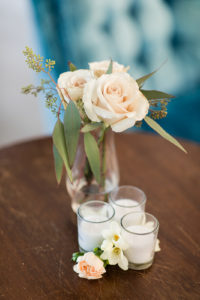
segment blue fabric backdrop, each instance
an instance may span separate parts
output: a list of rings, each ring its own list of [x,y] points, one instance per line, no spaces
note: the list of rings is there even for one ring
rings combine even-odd
[[[177,136],[200,142],[200,35],[197,29],[200,25],[199,19],[200,11],[200,1],[196,0],[172,0],[100,0],[32,0],[36,24],[41,45],[45,56],[56,60],[55,78],[67,69],[67,61],[72,61],[80,68],[86,68],[89,61],[111,58],[131,67],[131,74],[136,78],[148,73],[157,67],[167,58],[167,64],[146,84],[145,88],[159,89],[173,94],[178,97],[169,104],[169,113],[166,119],[160,121],[161,125],[171,133]]]

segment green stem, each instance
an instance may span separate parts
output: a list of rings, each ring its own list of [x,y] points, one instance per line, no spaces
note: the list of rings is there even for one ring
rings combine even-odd
[[[86,161],[84,171],[84,175],[87,181],[88,187],[93,179],[93,174],[91,169],[90,166],[88,159],[86,157]]]
[[[102,144],[102,185],[105,189],[106,172],[106,129],[104,129]]]

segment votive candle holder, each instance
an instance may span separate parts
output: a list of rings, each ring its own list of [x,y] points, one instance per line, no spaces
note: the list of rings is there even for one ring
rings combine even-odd
[[[157,219],[152,215],[148,213],[140,212],[131,212],[122,217],[121,222],[122,231],[122,235],[129,245],[128,249],[124,251],[128,260],[130,269],[139,270],[147,269],[152,265],[154,257],[155,249],[156,242],[159,228],[159,223]]]
[[[109,194],[109,203],[114,207],[115,211],[115,220],[119,222],[120,222],[121,218],[126,214],[133,211],[141,211],[141,212],[145,210],[146,198],[146,196],[144,192],[140,189],[134,186],[120,186],[116,188]]]
[[[93,248],[100,247],[103,240],[102,231],[108,228],[108,224],[112,221],[115,213],[114,208],[108,203],[101,201],[96,200],[92,200],[84,203],[79,207],[77,212],[78,226],[78,239],[79,247],[80,251],[84,252],[93,251]]]

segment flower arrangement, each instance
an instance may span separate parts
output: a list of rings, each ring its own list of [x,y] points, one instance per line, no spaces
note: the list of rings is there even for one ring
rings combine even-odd
[[[53,151],[57,183],[61,182],[64,166],[71,183],[74,179],[72,171],[74,167],[77,150],[81,134],[83,135],[84,147],[86,158],[84,162],[84,179],[90,187],[91,181],[102,187],[106,187],[106,169],[108,169],[108,162],[106,158],[106,141],[107,131],[122,132],[134,126],[141,128],[143,121],[164,138],[186,153],[186,151],[178,141],[164,130],[155,120],[167,117],[167,106],[173,96],[162,91],[142,89],[145,81],[155,74],[156,70],[136,80],[128,73],[129,68],[111,60],[89,63],[89,69],[77,69],[75,65],[69,62],[69,70],[61,74],[56,82],[51,74],[56,62],[34,54],[32,48],[26,47],[24,53],[28,66],[38,73],[43,72],[49,79],[41,79],[40,85],[36,86],[31,84],[21,89],[24,94],[32,94],[36,96],[40,93],[44,94],[46,106],[56,115],[57,120],[53,132]],[[106,271],[106,265],[117,265],[124,270],[128,270],[134,254],[135,264],[139,264],[139,268],[148,268],[152,263],[152,259],[155,252],[160,250],[157,235],[159,225],[157,221],[145,221],[145,213],[140,212],[142,221],[138,228],[130,225],[126,230],[126,238],[122,235],[123,219],[126,215],[121,220],[121,227],[116,221],[112,221],[109,228],[95,232],[98,237],[87,252],[77,252],[72,255],[72,260],[76,263],[73,268],[79,277],[89,279],[100,279]],[[137,229],[141,235],[136,238],[128,238],[133,227]],[[88,230],[83,228],[87,245]],[[95,250],[96,241],[100,241]],[[80,186],[80,177],[77,182]],[[110,154],[114,156],[113,149]]]
[[[144,90],[143,85],[157,70],[136,80],[127,72],[129,68],[111,60],[98,62],[89,63],[89,69],[79,70],[69,61],[69,71],[60,74],[57,83],[53,78],[52,73],[55,63],[52,59],[45,59],[39,55],[34,54],[31,48],[27,47],[23,52],[29,67],[38,73],[43,72],[49,79],[41,79],[41,83],[38,87],[31,84],[21,89],[24,94],[32,94],[36,96],[40,93],[44,93],[45,102],[47,107],[57,116],[57,121],[54,128],[53,135],[53,150],[57,182],[60,183],[62,176],[64,166],[70,181],[73,181],[72,170],[76,154],[80,132],[84,134],[84,145],[87,158],[84,175],[88,183],[93,177],[99,185],[104,186],[106,166],[104,146],[105,144],[105,134],[109,127],[115,132],[122,132],[134,126],[141,127],[143,120],[153,129],[163,137],[185,152],[185,150],[179,142],[165,131],[155,120],[166,117],[167,113],[167,106],[173,96],[166,93],[154,90]],[[99,131],[97,141],[94,137],[93,133],[97,128]],[[64,111],[64,117],[62,117],[61,111]]]

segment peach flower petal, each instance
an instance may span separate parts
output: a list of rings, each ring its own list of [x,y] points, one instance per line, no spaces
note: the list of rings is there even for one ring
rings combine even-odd
[[[88,252],[78,258],[77,262],[78,262],[73,268],[75,272],[79,274],[79,277],[89,279],[97,279],[102,278],[102,274],[106,272],[106,271],[103,265],[103,261],[96,256],[93,252]]]

